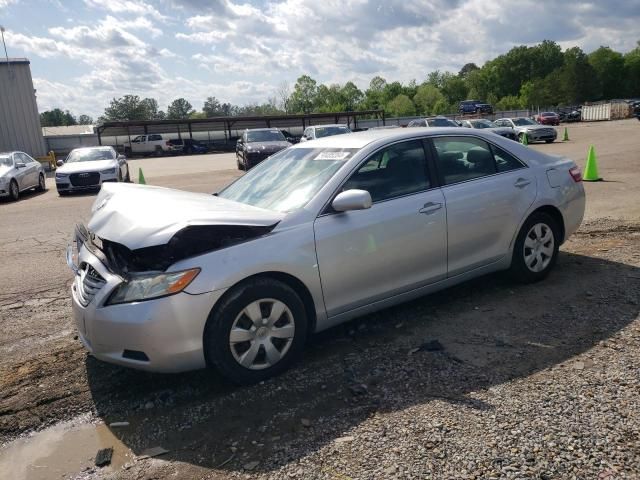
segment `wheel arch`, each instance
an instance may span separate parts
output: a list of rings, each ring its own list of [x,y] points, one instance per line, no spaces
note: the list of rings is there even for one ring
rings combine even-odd
[[[537,208],[526,217],[529,218],[532,214],[537,213],[545,213],[552,217],[557,223],[560,229],[560,239],[559,244],[564,243],[565,237],[565,226],[564,219],[560,210],[556,207],[552,205],[544,205]]]
[[[279,281],[287,285],[295,291],[302,301],[306,312],[309,324],[307,330],[309,336],[315,331],[317,320],[316,306],[310,291],[304,283],[296,277],[288,273],[277,271],[266,271],[260,273],[254,274],[239,281],[227,289],[223,296],[217,301],[213,308],[214,310],[230,295],[240,286],[248,282],[258,279],[270,279]]]

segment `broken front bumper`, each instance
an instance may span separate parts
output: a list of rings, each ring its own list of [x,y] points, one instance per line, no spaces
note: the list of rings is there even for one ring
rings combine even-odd
[[[73,314],[80,338],[85,347],[99,360],[144,370],[159,372],[180,372],[206,367],[203,350],[203,334],[208,314],[226,290],[220,290],[194,295],[183,292],[169,296],[150,300],[113,305],[105,304],[116,287],[124,280],[106,266],[95,247],[81,235],[77,235],[77,259],[70,250],[67,259],[75,273],[71,289]]]

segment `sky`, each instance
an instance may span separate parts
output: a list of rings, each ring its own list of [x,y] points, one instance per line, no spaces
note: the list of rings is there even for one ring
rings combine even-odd
[[[277,96],[278,86],[287,81],[291,87],[299,76],[306,73],[321,83],[353,82],[364,90],[373,76],[380,75],[390,81],[424,80],[429,72],[437,69],[457,72],[468,61],[479,65],[517,45],[532,45],[546,39],[557,41],[563,48],[578,46],[587,52],[604,45],[623,52],[633,49],[640,38],[640,0],[579,1],[523,0],[508,2],[501,0],[67,0],[0,0],[0,24],[6,29],[5,36],[9,57],[29,57],[40,112],[57,107],[97,118],[112,98],[130,94],[157,99],[162,110],[175,98],[184,97],[199,111],[208,95],[238,105],[263,102]]]

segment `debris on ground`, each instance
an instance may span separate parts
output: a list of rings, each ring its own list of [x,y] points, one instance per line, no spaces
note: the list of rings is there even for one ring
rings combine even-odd
[[[113,448],[109,447],[109,448],[100,449],[97,453],[95,459],[95,465],[99,467],[103,467],[109,465],[111,461],[113,453]]]

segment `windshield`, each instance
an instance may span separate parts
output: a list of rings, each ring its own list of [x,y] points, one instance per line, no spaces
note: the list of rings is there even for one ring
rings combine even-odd
[[[518,126],[534,125],[538,125],[535,122],[529,119],[525,118],[515,118],[514,120],[513,118],[513,123]]]
[[[480,119],[482,120],[474,120],[469,122],[472,124],[473,128],[481,129],[488,128],[494,128],[497,126],[492,122],[491,121],[484,119]]]
[[[0,166],[7,166],[11,167],[13,166],[13,162],[11,158],[8,156],[0,156]]]
[[[113,150],[110,148],[105,149],[80,149],[74,150],[70,153],[64,163],[70,163],[90,161],[111,160],[115,159],[115,155]]]
[[[326,183],[345,163],[358,149],[322,148],[293,148],[284,150],[263,161],[225,189],[219,193],[219,197],[262,208],[283,212],[288,212],[305,206]]]
[[[284,135],[278,130],[258,130],[254,131],[247,131],[247,142],[258,142],[281,141],[286,141]]]
[[[436,127],[448,127],[453,126],[457,127],[458,125],[454,122],[448,119],[444,118],[433,118],[435,119],[430,119],[428,120],[429,126]]]
[[[351,132],[347,127],[343,126],[331,126],[329,127],[316,127],[316,138],[320,138],[330,136],[351,133]]]

